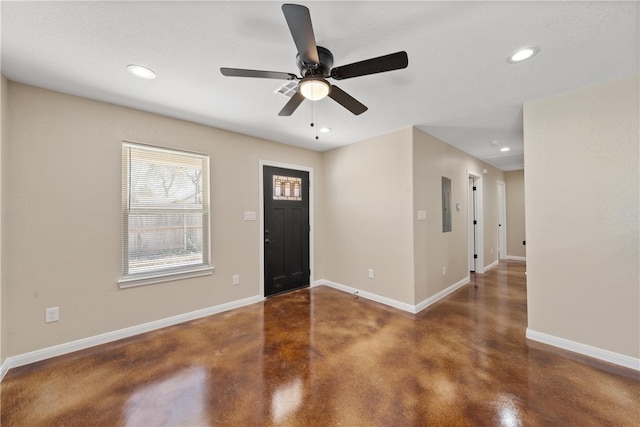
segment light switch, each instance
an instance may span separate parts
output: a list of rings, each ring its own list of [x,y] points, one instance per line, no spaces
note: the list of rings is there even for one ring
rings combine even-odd
[[[426,211],[424,210],[418,210],[417,213],[417,219],[418,221],[422,221],[426,220]]]
[[[250,211],[245,211],[244,214],[244,220],[247,221],[256,221],[256,212]]]

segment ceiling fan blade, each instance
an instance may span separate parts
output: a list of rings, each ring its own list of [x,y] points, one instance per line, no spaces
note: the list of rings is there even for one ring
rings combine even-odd
[[[331,90],[328,96],[330,97],[344,107],[355,115],[361,114],[367,110],[367,107],[345,92],[338,87],[333,84]]]
[[[231,68],[225,68],[223,67],[219,69],[224,76],[241,77],[264,78],[274,79],[287,80],[293,80],[298,79],[296,75],[290,73],[256,70],[241,69]]]
[[[295,111],[305,98],[298,90],[296,92],[279,113],[278,116],[289,116]]]
[[[319,64],[319,57],[311,20],[309,9],[305,6],[294,4],[285,4],[281,6],[299,55],[303,63],[309,65],[315,65]]]
[[[408,66],[408,54],[404,51],[394,53],[350,64],[334,68],[331,71],[331,77],[337,80],[339,80],[361,76],[389,71],[405,68]]]

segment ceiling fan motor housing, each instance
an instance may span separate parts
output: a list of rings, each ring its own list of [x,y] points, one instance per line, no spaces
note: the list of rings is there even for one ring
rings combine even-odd
[[[315,76],[330,77],[330,73],[333,65],[333,54],[327,49],[318,45],[317,50],[318,50],[319,64],[306,64],[302,62],[299,54],[296,55],[296,63],[300,71],[300,75],[303,77],[310,76]]]

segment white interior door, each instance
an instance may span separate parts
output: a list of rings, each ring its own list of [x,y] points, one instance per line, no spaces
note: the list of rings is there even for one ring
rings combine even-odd
[[[468,249],[469,271],[476,272],[477,264],[477,203],[475,177],[469,176],[468,207],[468,236],[469,240],[468,245]]]
[[[505,183],[498,181],[497,184],[498,213],[498,253],[499,259],[506,259],[507,255],[506,238],[506,192]]]

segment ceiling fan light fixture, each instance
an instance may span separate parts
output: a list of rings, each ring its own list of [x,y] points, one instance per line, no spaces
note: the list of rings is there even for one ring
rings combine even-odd
[[[307,99],[313,101],[317,101],[322,99],[329,95],[330,89],[330,85],[325,79],[314,77],[309,78],[304,78],[301,82],[299,86],[300,93]]]

